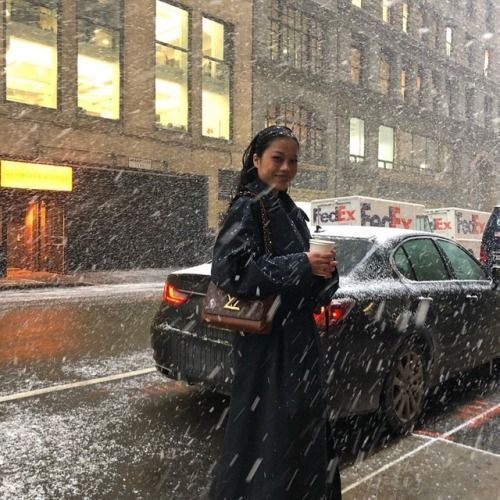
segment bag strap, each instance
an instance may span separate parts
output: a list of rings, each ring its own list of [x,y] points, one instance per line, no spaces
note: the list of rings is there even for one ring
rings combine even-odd
[[[263,235],[265,251],[267,255],[272,255],[272,243],[270,231],[269,226],[269,218],[266,209],[262,200],[260,198],[260,208],[262,224],[263,231]]]
[[[269,218],[264,204],[261,198],[259,201],[261,218],[264,246],[265,253],[270,256],[272,255],[272,242],[271,235],[269,227]],[[241,196],[248,196],[254,198],[256,197],[255,193],[247,190],[239,192]]]

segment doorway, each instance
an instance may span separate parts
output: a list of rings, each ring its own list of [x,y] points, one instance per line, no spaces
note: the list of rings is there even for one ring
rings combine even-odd
[[[6,257],[8,274],[21,271],[64,273],[65,226],[64,207],[62,202],[56,198],[48,198],[36,196],[28,197],[21,196],[9,208],[8,216],[3,218],[7,225],[6,238]]]

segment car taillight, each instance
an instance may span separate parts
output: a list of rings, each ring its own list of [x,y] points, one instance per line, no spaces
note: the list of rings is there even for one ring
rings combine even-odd
[[[164,302],[174,307],[180,307],[189,300],[189,295],[181,291],[167,281],[165,284],[163,291],[163,296],[162,298]]]
[[[482,242],[480,249],[480,260],[481,264],[486,265],[487,263],[487,256],[486,245],[483,243]]]
[[[334,326],[346,318],[349,313],[355,305],[355,300],[348,298],[343,298],[339,299],[335,299],[327,306],[322,306],[314,312],[314,317],[316,324],[319,329],[326,330],[329,325]]]

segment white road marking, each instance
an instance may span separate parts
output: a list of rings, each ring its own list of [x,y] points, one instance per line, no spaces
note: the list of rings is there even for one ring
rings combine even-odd
[[[343,489],[341,493],[346,493],[349,491],[366,482],[392,467],[416,454],[420,451],[428,447],[441,440],[454,434],[478,420],[482,418],[486,415],[499,409],[500,407],[500,403],[466,421],[454,428],[438,437],[430,438],[430,440],[421,445],[409,452],[388,463],[352,484]]]
[[[421,438],[427,440],[437,439],[437,440],[447,444],[454,445],[458,447],[464,448],[474,452],[478,452],[479,453],[484,454],[498,458],[500,458],[500,454],[497,454],[493,452],[468,445],[458,442],[442,438],[442,437],[433,438],[433,437],[420,434],[413,433],[412,436],[417,438]]]
[[[23,392],[2,396],[0,396],[0,403],[10,401],[18,400],[41,395],[59,391],[98,384],[112,381],[134,377],[144,375],[156,371],[156,366],[142,369],[108,376],[71,383],[59,385]]]

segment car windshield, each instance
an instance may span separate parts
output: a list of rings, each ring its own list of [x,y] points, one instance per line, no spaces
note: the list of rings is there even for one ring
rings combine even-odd
[[[336,242],[337,262],[337,266],[340,276],[347,276],[354,268],[365,256],[373,246],[373,242],[367,239],[351,238],[329,237],[328,239],[334,240]]]

